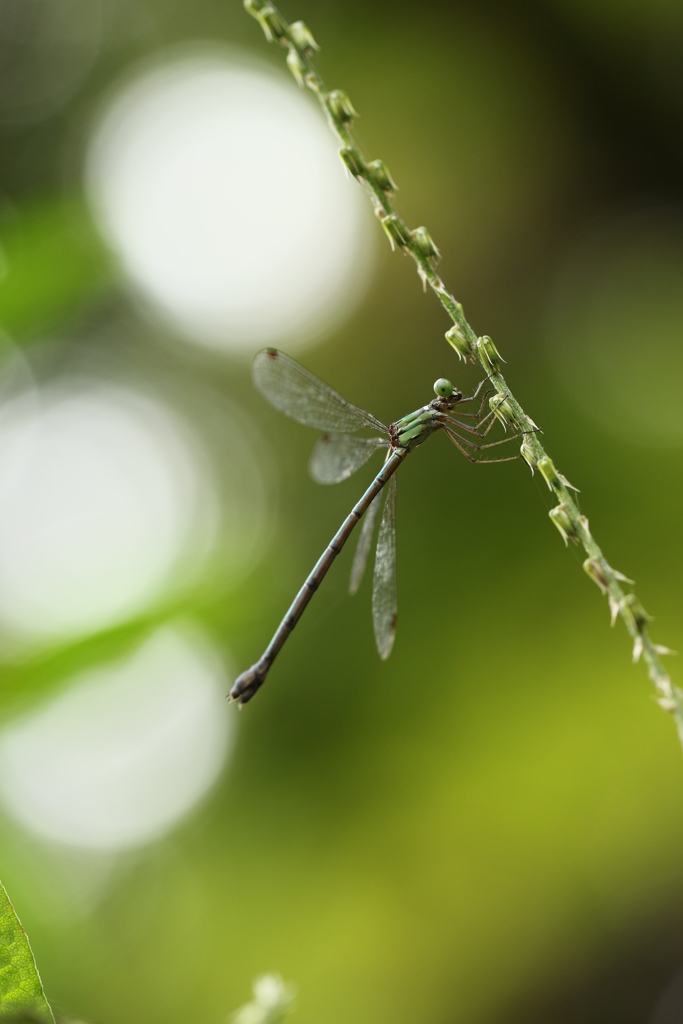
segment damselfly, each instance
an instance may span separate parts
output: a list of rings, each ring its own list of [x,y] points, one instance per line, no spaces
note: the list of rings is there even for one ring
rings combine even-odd
[[[380,492],[388,485],[378,535],[375,559],[372,600],[374,633],[379,656],[386,660],[392,649],[396,627],[396,542],[395,537],[396,483],[394,474],[409,453],[440,429],[471,462],[501,462],[519,458],[481,459],[472,454],[504,443],[511,437],[481,445],[461,436],[460,430],[483,440],[495,421],[491,412],[481,417],[489,390],[479,397],[488,379],[483,380],[472,395],[466,398],[444,377],[434,382],[435,397],[430,403],[387,426],[368,412],[352,404],[295,361],[276,349],[263,349],[254,358],[252,373],[255,386],[274,407],[304,425],[328,432],[318,440],[310,460],[310,474],[318,483],[333,484],[348,478],[378,450],[386,451],[383,467],[351,511],[311,571],[260,659],[236,679],[229,696],[243,705],[251,699],[263,683],[274,660],[331,565],[362,516],[366,513],[351,571],[351,594],[357,591],[365,568],[380,507]],[[480,400],[477,412],[452,414],[455,408]],[[352,435],[365,427],[379,432],[384,436],[360,437]]]

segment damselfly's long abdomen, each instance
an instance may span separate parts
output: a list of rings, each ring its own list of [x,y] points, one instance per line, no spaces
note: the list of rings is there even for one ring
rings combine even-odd
[[[408,453],[408,449],[396,448],[359,501],[354,507],[330,542],[304,583],[260,659],[236,679],[230,692],[230,698],[244,705],[252,698],[263,683],[273,662],[289,635],[296,625],[308,603],[353,530],[365,512],[396,471]]]

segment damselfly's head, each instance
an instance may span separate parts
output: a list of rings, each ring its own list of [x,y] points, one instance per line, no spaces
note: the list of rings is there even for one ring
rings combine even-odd
[[[462,400],[462,393],[454,387],[450,381],[444,378],[439,378],[433,385],[436,398],[432,404],[439,409],[449,409]]]

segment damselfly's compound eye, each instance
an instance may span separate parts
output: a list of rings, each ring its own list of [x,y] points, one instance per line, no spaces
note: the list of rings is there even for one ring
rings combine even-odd
[[[437,397],[444,398],[448,398],[452,396],[454,391],[454,388],[451,382],[443,378],[439,378],[434,384],[434,391]]]

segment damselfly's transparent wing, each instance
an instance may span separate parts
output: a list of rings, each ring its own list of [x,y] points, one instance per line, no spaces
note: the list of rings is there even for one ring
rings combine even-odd
[[[384,507],[379,529],[375,560],[372,603],[373,621],[376,645],[381,658],[385,660],[391,652],[395,638],[397,610],[396,576],[396,479],[393,475],[387,486]]]
[[[388,439],[378,437],[362,438],[347,434],[323,434],[312,451],[309,466],[310,474],[315,481],[321,484],[334,484],[348,478],[362,466],[377,450],[389,448]]]
[[[361,530],[353,562],[350,581],[350,594],[354,595],[359,588],[364,574],[371,545],[377,518],[381,506],[382,492],[378,493],[366,511],[362,523]]]
[[[275,408],[305,425],[326,431],[354,431],[367,427],[388,434],[388,428],[370,413],[347,402],[344,398],[318,378],[282,352],[271,348],[258,351],[252,365],[252,375],[255,386]]]

